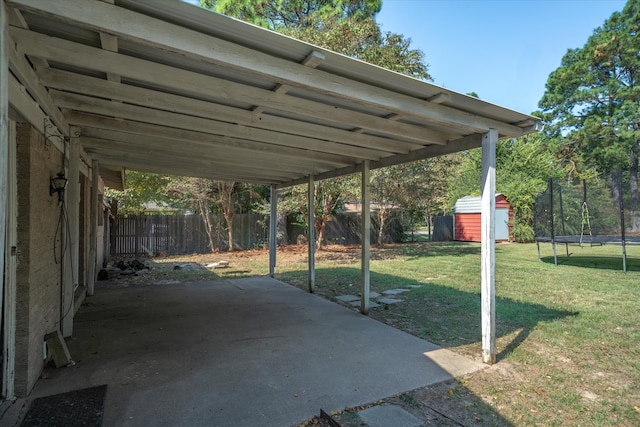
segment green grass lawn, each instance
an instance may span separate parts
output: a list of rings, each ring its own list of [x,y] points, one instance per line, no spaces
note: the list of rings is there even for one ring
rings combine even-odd
[[[550,244],[541,245],[542,262],[538,260],[536,244],[498,244],[496,250],[496,301],[499,369],[492,369],[460,379],[458,385],[468,395],[473,394],[498,415],[503,424],[528,425],[640,425],[640,247],[628,247],[628,274],[622,272],[621,250],[620,246],[586,247],[570,246],[571,257],[566,258],[564,246],[558,248],[560,266],[554,266]],[[372,310],[371,316],[410,333],[469,356],[479,358],[481,353],[480,310],[480,245],[460,242],[403,244],[374,249],[372,257],[371,291],[381,292],[388,289],[417,287],[401,295],[402,303]],[[359,293],[359,257],[328,251],[318,253],[316,264],[316,293],[333,300],[339,295]],[[306,264],[280,258],[276,277],[302,288],[306,287]]]

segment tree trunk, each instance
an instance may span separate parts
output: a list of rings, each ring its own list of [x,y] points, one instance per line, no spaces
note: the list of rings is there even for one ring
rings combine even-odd
[[[620,197],[622,196],[620,193],[620,185],[621,175],[619,170],[615,170],[611,172],[611,193],[615,206],[618,207],[620,206]]]
[[[111,257],[115,256],[116,244],[116,236],[118,225],[118,201],[114,199],[110,203],[111,214],[113,219],[110,229],[110,237],[109,235],[110,243],[109,253]]]
[[[210,248],[212,253],[215,252],[215,247],[213,235],[212,225],[208,206],[207,201],[203,199],[199,199],[198,204],[201,215],[205,225],[205,230],[208,237],[209,243]]]
[[[378,245],[383,245],[384,241],[384,228],[386,223],[387,213],[387,209],[381,207],[378,213],[379,223],[378,237],[377,240]]]
[[[233,211],[228,212],[224,213],[224,217],[227,225],[228,231],[229,246],[229,250],[230,252],[234,251],[235,246],[234,243],[233,222],[233,221],[235,214]]]
[[[278,246],[282,246],[287,244],[288,240],[287,221],[287,213],[283,211],[279,211],[277,215],[277,236],[276,240]],[[284,201],[285,197],[284,193],[278,192],[278,204]]]
[[[631,155],[630,174],[630,190],[631,196],[629,210],[632,211],[636,211],[638,208],[638,160],[639,156],[637,151],[633,150]]]

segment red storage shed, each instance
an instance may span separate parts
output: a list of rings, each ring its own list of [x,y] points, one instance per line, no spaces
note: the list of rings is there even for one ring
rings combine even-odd
[[[454,240],[464,241],[481,242],[481,196],[466,196],[457,200],[454,209]],[[513,210],[506,197],[502,194],[496,194],[496,209],[495,232],[496,241],[511,241],[513,235],[512,231],[513,214]]]

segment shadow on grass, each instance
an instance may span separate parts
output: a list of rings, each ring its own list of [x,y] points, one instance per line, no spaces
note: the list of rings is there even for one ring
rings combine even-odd
[[[407,288],[411,291],[391,296],[403,301],[399,303],[387,305],[380,302],[381,306],[370,311],[371,316],[399,329],[444,347],[454,347],[481,343],[481,293],[468,292],[431,282],[426,283],[392,275],[371,272],[371,290],[380,293],[391,288]],[[538,323],[557,320],[569,316],[574,316],[579,313],[550,308],[540,304],[531,303],[496,297],[496,332],[498,338],[515,335],[510,341],[501,343],[503,348],[497,355],[498,361],[513,351],[523,342]],[[316,269],[317,290],[336,302],[335,296],[347,294],[359,295],[359,281],[360,269],[345,267],[344,268]],[[372,302],[376,302],[377,298],[371,298]]]
[[[606,256],[607,257],[589,256],[579,256],[571,254],[568,258],[563,251],[562,255],[557,256],[558,265],[565,265],[586,268],[623,271],[623,263],[622,254],[618,257]],[[626,261],[627,267],[627,271],[640,271],[640,258],[630,258],[628,255]],[[541,258],[541,261],[550,264],[554,264],[554,256],[546,256]]]
[[[441,257],[456,256],[477,255],[481,255],[481,246],[475,243],[459,242],[411,242],[396,246],[389,246],[390,252],[397,257],[409,257],[409,259],[427,257]],[[373,254],[371,259],[376,259],[375,254]],[[384,246],[376,248],[384,250]],[[378,258],[385,258],[383,256]]]

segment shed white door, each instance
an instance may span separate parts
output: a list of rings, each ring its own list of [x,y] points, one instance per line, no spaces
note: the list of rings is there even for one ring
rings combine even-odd
[[[509,221],[509,216],[508,209],[504,208],[497,208],[495,212],[495,238],[497,241],[502,240],[509,240],[509,229],[508,225]]]

